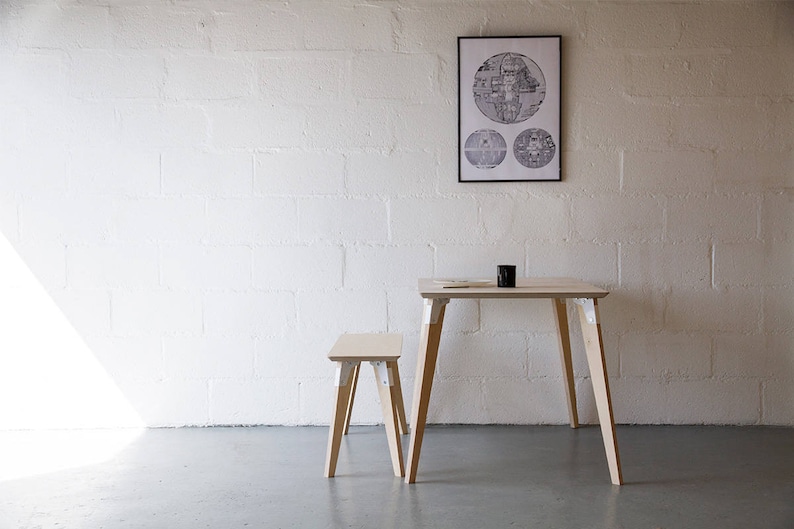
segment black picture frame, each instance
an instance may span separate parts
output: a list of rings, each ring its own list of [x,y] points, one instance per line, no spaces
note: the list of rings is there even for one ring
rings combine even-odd
[[[458,37],[458,127],[459,133],[458,182],[561,181],[561,35],[550,36],[478,37]]]

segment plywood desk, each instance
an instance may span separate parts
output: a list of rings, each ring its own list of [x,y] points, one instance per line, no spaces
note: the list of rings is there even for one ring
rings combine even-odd
[[[496,286],[472,286],[460,288],[446,288],[430,279],[419,279],[419,292],[424,301],[424,308],[415,382],[406,483],[415,483],[426,420],[446,305],[451,299],[462,298],[491,299],[542,298],[551,300],[558,331],[558,340],[571,427],[576,428],[578,424],[566,300],[577,305],[609,469],[612,483],[618,485],[623,484],[604,354],[598,309],[598,300],[608,295],[607,291],[572,278],[518,278],[516,288],[500,288]]]

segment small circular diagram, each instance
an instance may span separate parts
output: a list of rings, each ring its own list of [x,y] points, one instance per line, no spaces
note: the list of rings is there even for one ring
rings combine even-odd
[[[478,109],[492,121],[504,124],[513,124],[525,121],[537,112],[546,95],[546,82],[542,71],[534,61],[519,53],[509,52],[495,55],[485,61],[474,75],[473,96]]]
[[[528,168],[537,169],[545,166],[554,158],[556,151],[556,146],[552,137],[547,131],[539,128],[530,128],[519,133],[513,145],[513,152],[516,159],[520,164]]]
[[[467,139],[464,146],[464,153],[468,161],[474,166],[479,169],[491,169],[497,166],[503,162],[507,153],[507,144],[503,136],[494,130],[488,129],[481,129],[472,133]]]

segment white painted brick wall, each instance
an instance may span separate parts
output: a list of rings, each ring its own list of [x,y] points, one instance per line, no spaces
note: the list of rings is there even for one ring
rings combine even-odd
[[[399,332],[405,335],[401,368],[406,402],[410,407],[422,309],[414,284],[418,276],[492,276],[496,264],[515,263],[521,276],[575,276],[611,290],[600,305],[616,418],[625,423],[713,423],[794,425],[794,75],[794,6],[786,1],[472,2],[453,6],[427,0],[370,3],[301,1],[287,3],[130,0],[107,3],[39,1],[0,4],[0,234],[75,328],[105,371],[146,423],[153,426],[232,424],[324,424],[329,421],[334,368],[325,356],[340,332]],[[457,94],[456,36],[561,34],[563,38],[563,182],[464,184],[457,183]],[[564,423],[567,417],[551,306],[546,302],[458,300],[449,304],[429,417],[432,423]],[[575,311],[570,307],[580,418],[598,421]],[[23,292],[9,265],[17,256],[0,255],[0,313],[13,314]],[[365,369],[353,421],[371,423],[382,420],[371,373]],[[69,426],[49,421],[0,404],[0,429]],[[9,371],[18,347],[0,339],[0,371]],[[85,415],[72,426],[104,426]]]

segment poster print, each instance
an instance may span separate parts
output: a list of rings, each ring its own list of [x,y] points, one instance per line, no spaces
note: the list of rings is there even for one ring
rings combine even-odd
[[[560,99],[560,36],[540,37],[458,37],[459,93],[459,182],[556,181],[561,180],[560,153],[561,104]]]

